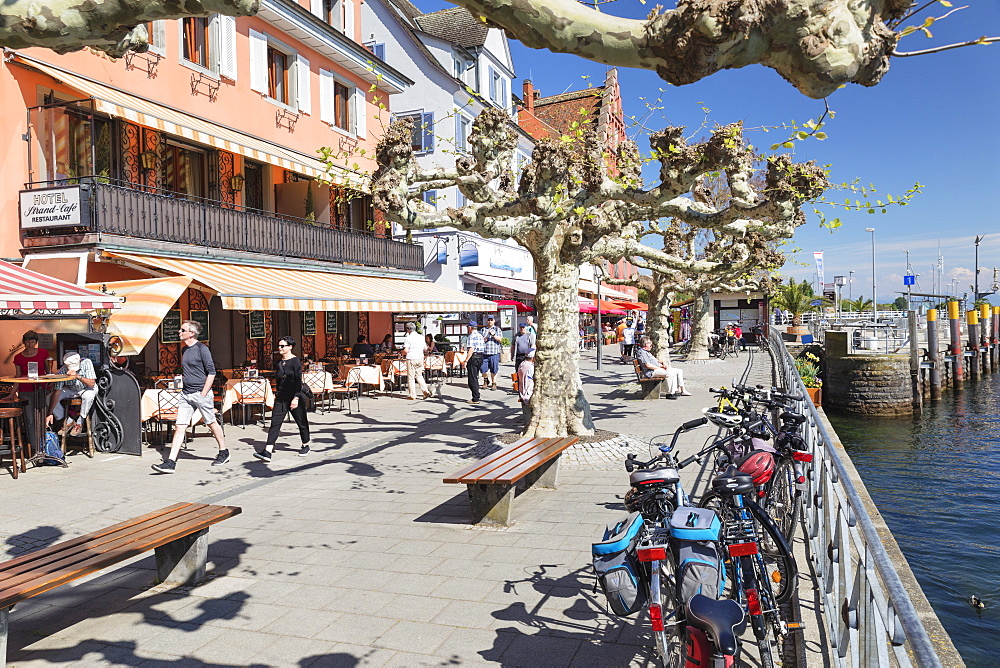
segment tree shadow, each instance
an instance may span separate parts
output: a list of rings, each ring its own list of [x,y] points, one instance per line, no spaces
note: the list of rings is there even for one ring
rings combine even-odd
[[[8,546],[5,550],[6,555],[14,557],[53,545],[62,537],[64,532],[57,527],[49,525],[43,525],[21,533],[8,536],[4,542]]]

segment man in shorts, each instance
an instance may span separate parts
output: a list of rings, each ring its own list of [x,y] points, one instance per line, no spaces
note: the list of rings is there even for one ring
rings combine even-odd
[[[495,390],[497,389],[497,378],[499,371],[499,365],[502,348],[502,331],[495,324],[494,316],[487,316],[487,326],[481,330],[484,342],[484,358],[481,369],[484,379],[484,387],[490,387]]]
[[[201,329],[200,323],[186,319],[180,326],[179,333],[182,345],[182,360],[183,384],[172,443],[168,456],[160,463],[152,466],[153,470],[160,473],[171,474],[175,472],[177,458],[184,439],[187,426],[191,424],[195,413],[199,414],[214,436],[218,445],[219,453],[211,465],[220,466],[230,462],[230,454],[225,445],[223,432],[216,419],[212,388],[216,372],[209,348],[197,340]]]

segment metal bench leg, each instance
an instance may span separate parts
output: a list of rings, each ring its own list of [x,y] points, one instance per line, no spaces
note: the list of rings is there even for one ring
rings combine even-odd
[[[481,524],[507,527],[511,525],[511,513],[515,492],[515,486],[507,484],[467,484],[473,524]]]
[[[529,474],[524,478],[527,488],[537,489],[541,488],[546,489],[557,489],[560,455],[548,462]]]
[[[175,540],[155,549],[155,555],[158,577],[161,583],[181,585],[192,584],[199,584],[205,580],[208,544],[207,539],[208,528]]]
[[[10,608],[5,608],[0,611],[0,665],[6,666],[7,651],[9,624],[9,614]]]

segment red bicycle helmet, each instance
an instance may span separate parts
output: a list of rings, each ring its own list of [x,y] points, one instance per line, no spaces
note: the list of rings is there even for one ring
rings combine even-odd
[[[739,466],[740,471],[746,473],[752,477],[754,485],[759,486],[766,484],[771,478],[775,469],[774,457],[770,452],[758,451],[751,454],[744,459]]]

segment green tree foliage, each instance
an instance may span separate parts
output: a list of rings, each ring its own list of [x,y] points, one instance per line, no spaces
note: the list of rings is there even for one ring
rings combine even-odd
[[[805,280],[798,282],[790,277],[788,283],[779,283],[771,300],[772,305],[789,311],[793,317],[793,325],[801,325],[801,314],[818,310],[829,302],[825,298],[817,296],[809,282]],[[819,300],[820,304],[813,304]]]

